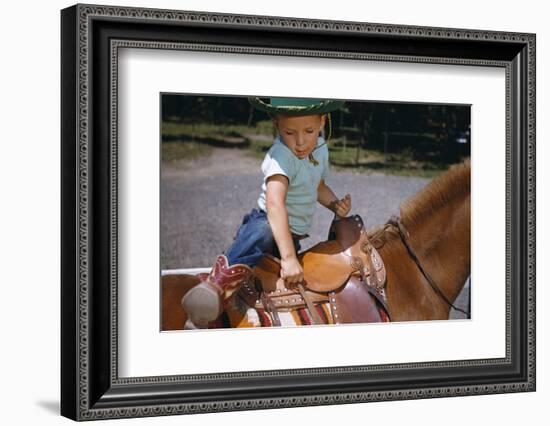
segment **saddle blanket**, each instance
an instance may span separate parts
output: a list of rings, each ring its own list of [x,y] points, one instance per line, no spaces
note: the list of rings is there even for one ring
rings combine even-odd
[[[210,323],[208,328],[242,328],[265,327],[273,327],[273,322],[271,316],[268,312],[263,309],[259,309],[251,308],[239,298],[234,298],[232,302],[228,305],[223,313],[217,320]],[[278,311],[278,315],[282,326],[290,327],[294,326],[315,325],[307,308],[299,308],[288,311]],[[328,303],[323,303],[315,305],[317,312],[325,325],[335,324],[330,312],[330,307]],[[379,305],[378,308],[382,322],[389,322],[390,320],[384,308]]]

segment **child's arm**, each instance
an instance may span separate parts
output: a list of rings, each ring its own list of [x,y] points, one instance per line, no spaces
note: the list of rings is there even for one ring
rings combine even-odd
[[[301,266],[298,261],[297,256],[290,229],[285,201],[288,188],[288,179],[282,175],[274,175],[268,178],[266,185],[266,205],[268,220],[270,224],[274,238],[281,256],[281,276],[288,284],[299,283],[303,280],[303,271]]]
[[[347,193],[342,200],[339,200],[330,187],[329,187],[322,178],[318,187],[318,202],[333,212],[340,217],[346,217],[351,209],[351,196]]]

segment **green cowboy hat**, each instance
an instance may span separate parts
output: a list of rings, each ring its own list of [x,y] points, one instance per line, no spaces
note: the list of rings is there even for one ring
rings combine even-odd
[[[251,105],[260,110],[272,114],[280,114],[297,116],[301,115],[322,114],[330,112],[339,109],[344,105],[344,101],[321,99],[293,98],[270,98],[268,103],[264,102],[258,97],[249,97],[248,99]]]

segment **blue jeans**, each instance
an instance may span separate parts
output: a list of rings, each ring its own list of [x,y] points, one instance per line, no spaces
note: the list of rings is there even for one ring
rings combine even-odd
[[[224,253],[228,259],[229,265],[240,263],[253,267],[268,253],[279,258],[280,254],[273,236],[272,231],[267,218],[267,213],[254,207],[251,212],[245,215],[241,225],[232,244]],[[301,248],[298,239],[293,239],[297,254]]]

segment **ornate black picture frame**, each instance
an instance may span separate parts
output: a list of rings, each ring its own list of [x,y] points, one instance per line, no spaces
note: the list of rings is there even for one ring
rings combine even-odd
[[[61,11],[62,95],[61,147],[62,181],[61,384],[61,414],[75,420],[84,420],[255,409],[529,391],[535,391],[535,34],[404,26],[196,12],[77,5]],[[117,108],[117,54],[119,47],[173,49],[313,57],[463,65],[483,65],[506,69],[506,198],[506,354],[505,358],[422,363],[355,366],[158,377],[119,378],[117,351]]]

